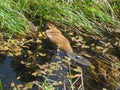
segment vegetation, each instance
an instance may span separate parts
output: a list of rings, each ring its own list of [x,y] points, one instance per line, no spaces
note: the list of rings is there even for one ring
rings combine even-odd
[[[0,81],[0,90],[3,90],[3,88],[1,80]]]
[[[32,81],[30,80],[26,80],[27,86],[35,84],[40,88],[48,89],[46,88],[51,88],[51,90],[54,90],[54,85],[45,78],[45,81],[41,84],[36,78],[41,76],[43,77],[50,74],[51,76],[51,72],[55,70],[59,70],[62,62],[54,63],[48,63],[50,58],[53,54],[53,50],[48,42],[47,38],[44,32],[44,28],[47,23],[51,23],[56,25],[71,42],[72,46],[73,46],[75,51],[85,56],[90,59],[93,64],[93,67],[89,68],[86,74],[79,74],[82,72],[79,65],[72,66],[72,64],[68,65],[70,70],[69,69],[65,79],[69,81],[72,89],[74,90],[74,86],[79,85],[78,88],[84,88],[89,90],[94,88],[101,89],[101,87],[93,87],[97,86],[92,83],[103,84],[102,90],[104,88],[110,89],[111,88],[115,88],[119,86],[120,64],[120,25],[120,1],[118,0],[61,0],[0,0],[0,38],[1,42],[0,49],[0,54],[14,57],[13,64],[12,62],[13,67],[21,80],[25,75],[20,75],[19,73],[25,70],[27,75],[32,74],[30,75],[34,77]],[[23,70],[17,70],[20,69],[17,65],[24,66]],[[78,82],[82,76],[86,77],[79,82]],[[65,61],[69,59],[66,59],[62,61],[67,64]],[[61,83],[57,83],[57,85],[61,85]],[[84,80],[84,85],[82,84]],[[14,86],[13,86],[15,88],[19,88]],[[1,83],[0,86],[1,89]]]
[[[51,22],[58,22],[66,25],[74,29],[74,31],[79,32],[83,30],[86,30],[86,33],[90,33],[91,31],[98,34],[104,30],[101,25],[98,24],[102,23],[108,25],[117,26],[119,23],[118,18],[114,15],[119,14],[119,5],[118,7],[119,1],[108,2],[108,1],[86,1],[80,1],[78,0],[74,1],[70,0],[66,1],[58,0],[50,0],[48,4],[47,2],[49,1],[45,0],[33,0],[35,1],[29,0],[18,0],[15,2],[12,0],[7,1],[1,0],[1,10],[0,14],[1,20],[1,28],[8,28],[10,31],[15,32],[19,32],[19,33],[24,30],[28,30],[28,24],[26,19],[32,20],[30,21],[34,22],[35,21],[39,21],[40,26],[47,20]],[[110,3],[114,4],[113,5],[112,7]],[[114,13],[114,7],[116,11]],[[38,18],[36,20],[36,17],[40,17]],[[114,14],[115,13],[117,14]],[[101,29],[103,30],[100,30]]]

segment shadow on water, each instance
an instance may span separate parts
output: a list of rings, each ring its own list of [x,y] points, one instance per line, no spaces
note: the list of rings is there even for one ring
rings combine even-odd
[[[10,87],[10,83],[14,82],[18,84],[22,82],[16,79],[16,74],[11,66],[11,62],[13,59],[14,58],[3,56],[4,55],[0,55],[0,79],[1,79],[3,84],[4,90],[12,90],[11,85]]]

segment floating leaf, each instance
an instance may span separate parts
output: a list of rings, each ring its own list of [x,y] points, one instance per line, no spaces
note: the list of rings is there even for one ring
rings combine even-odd
[[[51,83],[55,86],[59,86],[62,85],[62,82],[60,81],[58,82]]]
[[[74,71],[82,73],[80,72],[82,72],[82,68],[78,66],[77,67],[76,69],[73,69]]]
[[[39,39],[38,38],[36,42],[38,43],[40,43],[43,42]]]
[[[11,84],[11,87],[15,87],[15,83],[13,81]]]
[[[6,51],[10,49],[9,48],[8,46],[4,46],[4,50]]]
[[[21,88],[25,87],[21,84],[17,84],[19,85],[15,85],[17,86],[17,90],[21,90]]]
[[[31,74],[34,76],[42,76],[42,74],[40,70],[37,70],[33,73]]]
[[[10,52],[9,51],[8,56],[14,56],[12,52]]]
[[[96,49],[100,50],[104,48],[101,46],[96,46]]]
[[[81,74],[76,74],[74,75],[68,75],[65,77],[70,78],[72,78],[70,79],[76,78],[81,76]]]
[[[40,56],[46,56],[46,54],[44,53],[39,53]]]
[[[34,85],[33,82],[30,82],[25,84],[25,89],[32,89],[33,85]]]
[[[18,80],[22,77],[18,76],[17,79]]]
[[[108,48],[104,48],[102,52],[104,53],[108,51],[110,49]]]
[[[84,53],[86,54],[82,54],[85,56],[91,58],[93,56],[88,55],[90,54]]]
[[[25,64],[25,62],[23,60],[19,63],[24,64]]]
[[[81,48],[90,48],[90,46],[83,44],[82,44]]]
[[[28,54],[32,54],[32,51],[28,50],[27,49]]]

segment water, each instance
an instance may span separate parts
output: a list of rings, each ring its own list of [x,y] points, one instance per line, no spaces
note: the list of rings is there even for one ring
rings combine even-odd
[[[11,85],[10,87],[10,83],[14,82],[15,83],[17,84],[22,83],[20,81],[16,79],[16,74],[11,66],[11,61],[14,60],[10,57],[7,57],[1,56],[0,59],[1,60],[0,65],[0,79],[2,80],[3,88],[5,90],[12,90]]]
[[[49,79],[57,82],[61,82],[59,81],[63,82],[63,84],[59,86],[57,86],[56,85],[55,90],[70,90],[70,82],[66,79],[65,75],[66,77],[68,70],[68,66],[65,65],[62,61],[63,57],[64,59],[65,53],[66,52],[61,51],[59,52],[54,52],[54,54],[51,59],[51,64],[52,62],[55,63],[61,62],[60,65],[62,69],[63,70],[59,69],[52,72],[52,73],[57,75],[53,76],[49,76],[48,80]],[[59,59],[55,57],[61,57]]]
[[[17,79],[17,77],[19,73],[24,74],[25,74],[26,70],[25,72],[24,67],[16,63],[16,64],[18,68],[16,71],[15,67],[11,64],[14,62],[15,62],[13,58],[14,57],[9,57],[1,55],[0,56],[0,78],[2,82],[3,86],[3,90],[13,90],[12,86],[11,88],[11,83],[14,82],[16,86],[17,85],[20,84],[24,84],[25,81],[22,79],[21,81]],[[67,70],[63,65],[63,69],[61,70],[54,71],[55,74],[56,72],[57,76],[55,77],[50,77],[48,78],[56,81],[59,79],[61,81],[62,81],[66,78],[62,77],[59,77],[59,73],[62,73],[64,77],[64,75],[66,75]],[[57,59],[56,60],[55,56],[60,56],[62,60],[63,57],[64,59],[65,54],[64,52],[56,53],[55,51],[55,55],[51,58],[51,64],[52,62],[56,62],[56,63],[60,61],[62,61]],[[38,86],[34,86],[32,90],[38,90],[37,87]],[[64,87],[62,86],[63,87],[59,86],[61,87],[57,87],[56,86],[57,90],[60,90]],[[26,77],[29,78],[31,77]],[[62,64],[61,65],[62,67]]]
[[[16,84],[14,85],[22,84],[23,86],[24,82],[30,82],[28,81],[34,79],[34,77],[32,77],[26,73],[30,71],[29,70],[27,71],[25,67],[20,64],[19,59],[14,60],[12,57],[8,57],[6,56],[0,55],[0,79],[2,80],[3,88],[5,90],[13,90],[13,88],[11,88],[11,83],[13,82]],[[56,63],[61,62],[61,64],[60,64],[62,69],[53,71],[54,74],[56,74],[56,76],[50,76],[49,79],[52,80],[59,82],[60,81],[64,82],[64,84],[59,86],[55,86],[57,87],[54,89],[59,90],[63,90],[61,89],[66,88],[66,90],[69,90],[70,86],[70,84],[68,80],[67,81],[65,77],[67,74],[68,70],[68,66],[65,65],[62,61],[63,60],[60,60],[64,58],[65,54],[62,50],[61,52],[58,53],[54,52],[54,54],[51,59],[50,63],[53,63],[51,62]],[[34,90],[38,90],[38,88],[36,85],[31,89]],[[18,76],[20,75],[22,78],[18,80],[17,77]],[[56,56],[59,56],[61,59],[59,59],[56,58]],[[40,79],[37,81],[43,82],[39,80],[41,80],[40,77],[36,79]],[[13,66],[13,62],[15,63]]]

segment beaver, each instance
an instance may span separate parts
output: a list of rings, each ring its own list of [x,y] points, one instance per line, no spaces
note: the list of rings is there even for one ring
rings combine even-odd
[[[46,27],[46,32],[45,30],[46,34],[51,42],[56,45],[58,52],[59,50],[59,49],[64,51],[68,57],[69,57],[73,60],[83,65],[87,66],[91,66],[91,63],[84,57],[80,55],[79,55],[73,51],[72,47],[68,39],[64,36],[63,35],[59,29],[58,30],[56,26],[52,24],[48,24]]]
[[[73,52],[73,50],[70,44],[70,43],[67,38],[65,38],[59,30],[53,25],[49,25],[47,31],[46,29],[46,33],[51,42],[56,45],[57,49],[60,49],[66,52]]]

